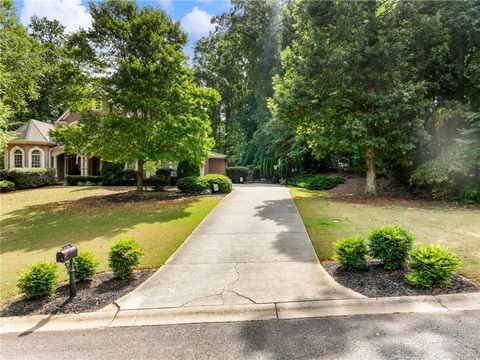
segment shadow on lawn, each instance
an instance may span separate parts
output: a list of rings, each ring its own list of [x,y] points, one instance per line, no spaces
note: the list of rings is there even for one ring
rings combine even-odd
[[[75,243],[88,241],[100,236],[105,237],[112,237],[139,224],[145,224],[164,223],[186,217],[192,213],[187,210],[194,202],[199,202],[198,198],[181,198],[177,195],[164,197],[158,195],[138,200],[132,195],[122,201],[117,198],[124,196],[125,193],[87,197],[76,200],[62,201],[44,204],[28,206],[3,214],[4,218],[1,222],[2,231],[0,237],[2,241],[1,254],[19,250],[26,251],[38,251],[63,246],[66,242]]]

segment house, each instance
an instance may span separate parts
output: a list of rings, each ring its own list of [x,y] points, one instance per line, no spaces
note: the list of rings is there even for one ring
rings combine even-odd
[[[3,166],[6,170],[17,168],[54,168],[58,181],[63,181],[66,175],[100,175],[102,160],[98,157],[92,157],[88,158],[78,154],[67,154],[63,146],[58,145],[49,135],[49,131],[59,126],[69,126],[79,121],[81,117],[80,113],[67,111],[52,124],[32,119],[28,121],[17,129],[17,137],[9,142],[4,150]],[[211,173],[226,174],[226,155],[215,153],[211,153],[211,157],[205,161],[201,170],[202,176]],[[125,164],[125,169],[136,169],[136,162]],[[171,163],[161,162],[174,169]],[[153,174],[146,173],[145,176],[148,177]]]

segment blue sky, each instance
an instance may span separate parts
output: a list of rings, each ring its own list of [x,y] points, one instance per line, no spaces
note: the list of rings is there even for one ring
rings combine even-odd
[[[229,9],[230,5],[230,0],[137,0],[138,6],[149,6],[158,7],[166,11],[174,21],[180,21],[182,28],[189,34],[189,42],[184,51],[191,57],[193,56],[192,46],[194,41],[207,34],[213,27],[210,23],[211,16],[217,15]],[[91,18],[88,11],[88,0],[15,0],[14,4],[17,10],[20,21],[25,25],[27,25],[31,16],[35,15],[52,19],[56,19],[66,26],[67,31],[74,31],[80,27],[88,27],[91,22]]]

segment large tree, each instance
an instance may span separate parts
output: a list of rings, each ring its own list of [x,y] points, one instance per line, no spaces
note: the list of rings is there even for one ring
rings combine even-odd
[[[143,190],[143,168],[146,161],[168,160],[172,161],[187,160],[200,164],[214,144],[210,136],[211,130],[206,109],[218,100],[218,94],[213,90],[197,86],[193,80],[193,76],[182,49],[188,38],[177,23],[173,23],[163,11],[150,7],[139,8],[134,2],[105,1],[100,3],[90,3],[92,19],[92,29],[87,35],[97,61],[101,63],[104,71],[98,75],[107,108],[100,112],[94,112],[84,115],[78,125],[56,129],[53,134],[57,140],[66,145],[69,151],[78,151],[87,156],[97,155],[108,161],[126,162],[137,161],[137,190]]]
[[[11,131],[19,125],[18,120],[27,110],[28,101],[39,97],[39,86],[38,81],[44,70],[44,63],[42,60],[38,46],[19,22],[12,2],[8,0],[2,0],[0,3],[0,150],[14,135]]]

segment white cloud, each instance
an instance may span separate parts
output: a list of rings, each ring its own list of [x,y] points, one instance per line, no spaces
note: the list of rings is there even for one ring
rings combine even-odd
[[[23,24],[26,25],[30,23],[30,18],[35,15],[39,17],[46,17],[49,19],[55,19],[61,22],[66,28],[66,32],[71,32],[76,30],[81,27],[86,28],[90,27],[92,22],[92,18],[85,5],[83,5],[81,0],[24,0],[23,6],[21,12],[20,19]]]
[[[198,6],[195,6],[192,11],[188,13],[182,18],[181,23],[182,28],[193,38],[199,38],[203,36],[208,35],[209,31],[213,31],[215,27],[210,21],[213,16],[204,11],[205,10],[200,10]]]
[[[173,1],[171,0],[158,0],[159,3],[161,8],[167,11],[168,9],[169,11],[173,10]]]

